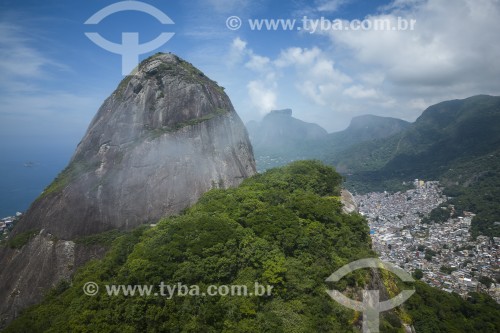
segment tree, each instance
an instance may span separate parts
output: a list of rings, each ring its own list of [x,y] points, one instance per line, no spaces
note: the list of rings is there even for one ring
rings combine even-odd
[[[482,276],[479,278],[479,282],[483,284],[488,288],[490,288],[492,283],[495,283],[493,282],[495,281],[490,278],[486,276]]]

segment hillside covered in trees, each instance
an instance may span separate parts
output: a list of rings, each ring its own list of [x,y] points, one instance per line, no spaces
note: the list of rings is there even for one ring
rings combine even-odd
[[[341,178],[333,169],[318,162],[300,161],[247,179],[237,189],[213,190],[205,194],[198,203],[180,215],[161,220],[157,225],[140,227],[128,233],[114,231],[82,238],[78,242],[108,244],[110,248],[104,260],[92,261],[81,269],[72,280],[62,283],[52,290],[42,303],[27,310],[7,328],[4,332],[359,332],[362,315],[340,305],[327,296],[325,279],[343,265],[358,259],[373,257],[367,223],[359,214],[343,214],[339,197]],[[499,330],[500,309],[491,299],[477,298],[474,304],[427,287],[417,285],[417,293],[408,304],[408,308],[384,315],[381,324],[381,332],[404,332],[403,323],[423,328],[416,332],[469,332],[468,328]],[[256,282],[273,286],[271,295],[242,297],[216,296],[211,297],[191,296],[166,298],[158,295],[142,296],[108,296],[103,285],[145,285],[174,284],[197,285],[203,290],[209,285],[247,285],[251,290]],[[354,297],[373,280],[370,271],[359,270],[343,278],[335,287]],[[102,287],[96,296],[86,296],[81,288],[90,280]],[[384,284],[391,292],[397,292],[393,277],[382,274]],[[467,324],[461,328],[458,324],[463,322]]]

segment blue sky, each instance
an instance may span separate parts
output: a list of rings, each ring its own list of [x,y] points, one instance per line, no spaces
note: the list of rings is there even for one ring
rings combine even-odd
[[[97,46],[85,36],[84,32],[97,32],[110,41],[121,42],[121,32],[139,32],[141,43],[150,41],[163,32],[176,33],[164,46],[140,56],[141,60],[158,51],[172,52],[191,62],[224,87],[244,122],[259,119],[273,108],[293,108],[295,117],[319,124],[330,131],[342,130],[353,116],[367,114],[397,117],[412,121],[429,105],[447,99],[462,98],[481,93],[499,95],[500,85],[500,44],[497,39],[500,32],[500,2],[496,0],[457,0],[452,2],[443,0],[299,0],[281,1],[259,0],[178,0],[145,1],[168,15],[176,24],[164,25],[145,13],[128,11],[111,15],[95,26],[84,25],[85,21],[99,10],[118,1],[98,0],[73,1],[61,0],[0,0],[0,154],[5,157],[15,153],[28,161],[35,152],[68,160],[100,105],[121,81],[121,57]],[[398,17],[417,20],[413,31],[272,31],[251,31],[248,19],[300,19],[304,17],[345,20],[385,18],[394,21]],[[234,15],[241,17],[242,28],[233,31],[226,27],[226,18]]]

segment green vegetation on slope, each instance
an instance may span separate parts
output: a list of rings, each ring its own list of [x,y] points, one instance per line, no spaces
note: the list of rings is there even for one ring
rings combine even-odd
[[[156,227],[117,237],[106,258],[86,265],[73,279],[72,287],[64,286],[51,293],[43,303],[27,311],[8,328],[5,332],[41,332],[45,331],[98,332],[162,332],[354,332],[353,320],[354,313],[331,300],[325,291],[324,279],[341,266],[353,260],[372,256],[367,224],[361,216],[343,214],[338,200],[341,178],[334,170],[317,162],[298,162],[246,180],[238,189],[213,190],[205,194],[199,202],[180,216],[162,220]],[[141,297],[107,296],[103,290],[95,297],[83,296],[82,285],[89,281],[95,281],[104,289],[103,284],[133,284],[158,285],[162,281],[167,284],[199,285],[202,290],[209,285],[246,285],[252,289],[255,281],[274,286],[270,297],[175,297],[171,299],[158,296]],[[366,282],[366,277],[360,272],[343,282],[347,288]]]
[[[341,306],[330,298],[325,291],[328,287],[323,280],[346,263],[362,258],[373,257],[366,221],[357,214],[343,214],[338,200],[341,178],[334,170],[314,161],[302,161],[246,179],[238,189],[211,190],[182,215],[162,220],[153,228],[142,227],[126,234],[114,231],[80,239],[83,244],[107,243],[112,241],[112,246],[104,259],[90,262],[78,272],[71,282],[62,282],[38,305],[27,310],[7,328],[7,332],[358,332],[361,315]],[[473,332],[492,332],[499,328],[500,308],[479,294],[472,304],[424,285],[417,284],[417,295],[410,299],[408,308],[386,313],[381,321],[381,332],[405,332],[400,320],[414,324],[418,332],[472,332],[469,328],[478,328]],[[251,292],[255,282],[274,286],[271,295],[259,297],[223,296],[205,297],[175,296],[171,299],[160,296],[107,296],[104,285],[159,285],[162,281],[166,284],[198,285],[202,291],[209,285],[246,285]],[[367,270],[358,270],[342,279],[335,287],[355,298],[357,288],[366,286],[371,280]],[[399,283],[382,270],[383,281],[391,297],[398,293]],[[95,296],[84,296],[82,286],[89,281],[97,282],[102,290]]]
[[[58,193],[71,183],[71,181],[92,170],[95,166],[88,163],[84,161],[74,161],[63,170],[59,173],[52,183],[47,186],[41,194],[40,197],[41,198],[48,196],[48,195]]]
[[[473,236],[483,235],[495,237],[500,237],[500,225],[494,222],[500,222],[500,149],[481,157],[456,165],[441,178],[446,186],[444,193],[452,199],[447,203],[455,205],[456,212],[469,211],[477,214],[473,219],[471,230]]]
[[[29,231],[22,232],[6,240],[7,241],[3,240],[10,248],[15,249],[19,249],[23,247],[25,245],[41,231],[39,230],[27,230]]]
[[[445,292],[429,286],[422,282],[419,281],[415,283],[416,293],[403,305],[413,319],[413,326],[418,333],[470,332],[480,333],[500,332],[500,306],[491,298],[486,295],[472,293],[468,301],[464,301],[458,294]]]
[[[192,119],[184,122],[177,123],[172,126],[167,126],[162,128],[158,128],[151,131],[152,133],[152,137],[156,138],[160,136],[165,133],[175,132],[184,127],[197,125],[221,115],[229,113],[230,111],[218,108],[212,112],[201,117]]]

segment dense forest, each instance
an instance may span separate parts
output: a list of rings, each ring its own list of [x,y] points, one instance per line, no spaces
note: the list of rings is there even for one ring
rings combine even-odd
[[[144,226],[129,232],[113,231],[77,240],[89,244],[108,244],[110,248],[105,258],[88,263],[69,281],[62,282],[48,294],[42,303],[27,310],[7,328],[4,332],[359,332],[362,315],[339,305],[327,295],[325,279],[344,264],[362,258],[374,257],[366,221],[356,213],[344,214],[339,199],[342,177],[331,168],[315,161],[301,161],[246,179],[239,188],[225,190],[215,189],[205,194],[198,203],[179,216],[163,219],[154,226]],[[415,325],[417,332],[490,332],[500,330],[500,308],[492,299],[479,295],[470,302],[417,283],[417,295],[412,297],[405,308],[384,315],[381,325],[381,332],[404,332],[402,323]],[[122,285],[158,285],[162,282],[169,284],[199,285],[202,290],[209,285],[246,285],[250,290],[256,283],[273,286],[271,295],[242,297],[216,296],[211,297],[189,296],[168,298],[160,296],[109,296],[102,287],[107,284]],[[334,287],[343,290],[352,297],[372,279],[370,271],[360,270],[345,277]],[[81,289],[89,281],[95,282],[103,289],[94,296],[86,296]],[[391,293],[398,292],[393,277],[382,274],[384,283]]]

